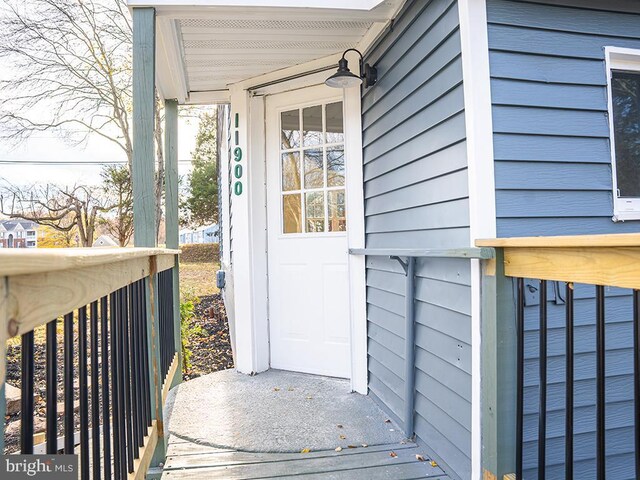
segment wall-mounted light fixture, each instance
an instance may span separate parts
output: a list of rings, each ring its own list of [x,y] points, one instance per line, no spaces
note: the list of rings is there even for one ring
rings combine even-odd
[[[325,80],[325,84],[330,87],[335,88],[347,88],[357,86],[364,83],[364,87],[367,88],[375,84],[377,80],[377,69],[369,64],[363,64],[363,56],[357,49],[351,48],[345,51],[338,63],[338,71]],[[360,57],[360,68],[361,76],[356,75],[349,70],[347,61],[345,55],[351,51],[357,52]]]

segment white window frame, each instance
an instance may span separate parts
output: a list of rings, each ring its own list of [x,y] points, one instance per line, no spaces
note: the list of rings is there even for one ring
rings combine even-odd
[[[345,195],[345,210],[346,208],[346,170],[347,166],[346,155],[346,136],[344,124],[346,120],[344,101],[343,97],[337,96],[333,98],[325,99],[321,101],[312,101],[284,107],[277,109],[279,125],[281,130],[281,114],[288,111],[299,110],[300,147],[283,150],[281,146],[279,150],[280,158],[280,176],[279,180],[280,194],[280,230],[278,234],[279,238],[303,238],[333,236],[347,236],[348,226],[346,231],[328,231],[329,214],[329,206],[328,199],[330,191],[343,191]],[[322,106],[323,142],[318,146],[303,146],[303,109],[315,106]],[[325,221],[325,232],[306,232],[306,193],[323,193],[324,197]],[[323,149],[323,187],[307,188],[304,184],[304,151],[311,149]],[[284,233],[284,217],[283,213],[284,197],[288,194],[297,194],[301,195],[302,232],[292,233]],[[326,151],[334,147],[342,147],[345,160],[345,183],[340,186],[328,186],[326,158]],[[301,189],[287,191],[283,189],[282,155],[290,152],[300,152],[300,165],[299,170],[301,185]],[[342,103],[343,121],[343,142],[326,143],[326,106],[335,103]]]
[[[618,197],[617,172],[613,110],[612,73],[613,70],[621,70],[631,72],[637,72],[640,76],[640,49],[634,49],[606,46],[605,51],[606,72],[607,80],[608,111],[610,134],[612,185],[613,211],[613,221],[640,220],[640,197]]]

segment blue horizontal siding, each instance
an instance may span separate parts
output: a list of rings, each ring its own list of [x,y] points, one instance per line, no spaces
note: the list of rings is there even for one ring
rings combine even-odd
[[[431,248],[469,245],[469,211],[465,121],[458,9],[456,0],[431,0],[423,2],[407,2],[392,27],[366,55],[366,61],[377,66],[380,76],[376,85],[363,91],[362,107],[366,247]],[[470,272],[469,261],[441,260],[418,260],[415,290],[416,348],[415,432],[451,477],[466,480],[471,476],[471,371]],[[405,274],[395,260],[371,256],[367,261],[367,295],[369,390],[391,415],[402,422],[404,401]]]
[[[493,114],[497,224],[497,232],[500,237],[635,232],[640,231],[639,222],[613,223],[613,207],[604,46],[640,48],[640,6],[637,2],[593,0],[588,2],[552,0],[544,1],[487,0]],[[626,289],[607,289],[606,363],[607,389],[607,474],[613,478],[634,479],[633,464],[632,345],[631,300]],[[575,478],[595,479],[595,325],[594,290],[592,286],[576,286],[575,327]],[[548,347],[547,478],[564,478],[565,321],[564,305],[548,303],[549,318]],[[527,307],[525,323],[525,479],[536,474],[537,461],[539,321],[537,307]]]

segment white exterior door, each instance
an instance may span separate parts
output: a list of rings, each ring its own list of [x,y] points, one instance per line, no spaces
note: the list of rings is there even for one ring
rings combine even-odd
[[[271,367],[281,369],[346,378],[350,377],[348,246],[347,241],[344,138],[342,94],[324,85],[272,96],[267,99],[266,128],[269,304],[269,320]]]

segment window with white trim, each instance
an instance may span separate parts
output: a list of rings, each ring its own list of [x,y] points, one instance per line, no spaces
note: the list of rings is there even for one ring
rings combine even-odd
[[[613,221],[640,220],[640,50],[614,47],[605,47],[606,56],[608,87],[608,103],[610,130],[612,168],[613,182]]]

